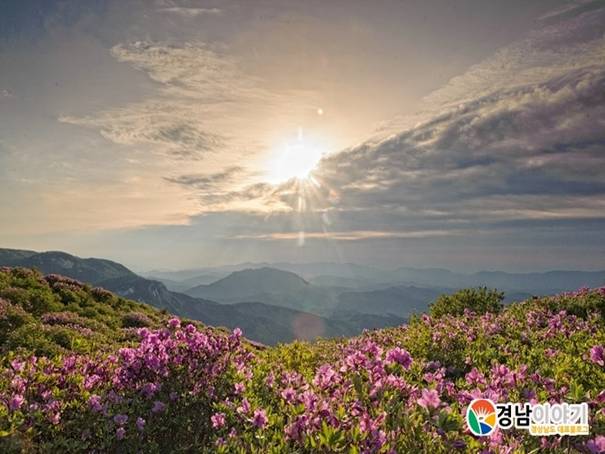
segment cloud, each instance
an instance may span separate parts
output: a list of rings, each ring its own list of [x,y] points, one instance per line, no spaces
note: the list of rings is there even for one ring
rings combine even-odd
[[[238,61],[214,47],[199,42],[175,44],[145,40],[113,46],[111,56],[150,77],[155,89],[146,99],[86,117],[63,117],[62,121],[97,128],[104,137],[119,144],[146,145],[174,157],[202,160],[204,174],[180,166],[164,179],[187,190],[199,203],[199,212],[228,216],[232,213],[245,213],[253,217],[279,216],[278,228],[252,232],[249,221],[237,227],[231,238],[296,239],[302,230],[308,238],[342,240],[387,238],[398,239],[467,234],[514,230],[513,224],[530,230],[541,223],[579,222],[602,218],[605,195],[605,153],[605,8],[600,2],[586,2],[541,18],[535,31],[501,50],[428,96],[418,114],[387,123],[375,136],[360,145],[324,157],[313,173],[313,182],[302,183],[293,181],[275,185],[263,181],[254,163],[269,145],[265,137],[259,137],[259,119],[288,118],[293,108],[317,107],[313,93],[268,89],[261,80],[242,70]],[[220,153],[220,166],[212,161]]]
[[[398,130],[393,126],[383,136],[323,159],[313,174],[318,184],[302,191],[287,185],[263,192],[261,196],[286,206],[294,213],[300,210],[300,197],[305,198],[304,209],[319,212],[339,213],[341,230],[392,232],[404,224],[413,231],[454,230],[463,227],[474,233],[477,224],[494,226],[517,220],[580,220],[603,217],[605,202],[605,84],[605,7],[569,10],[560,21],[547,23],[528,37],[500,51],[492,58],[474,67],[428,98],[424,112],[414,118],[416,124]]]
[[[217,173],[207,174],[182,175],[177,177],[165,177],[165,180],[170,182],[204,191],[214,189],[217,185],[221,185],[226,182],[232,182],[235,178],[243,173],[244,169],[238,166],[233,166],[227,168],[222,171]]]
[[[213,131],[206,117],[209,112],[207,104],[214,105],[233,101],[237,91],[242,89],[242,83],[235,77],[233,65],[207,48],[188,44],[182,47],[175,47],[140,41],[128,45],[118,44],[111,49],[112,54],[118,61],[125,62],[148,74],[150,78],[161,84],[159,96],[87,117],[61,116],[61,122],[98,128],[104,137],[118,144],[131,145],[143,144],[156,146],[159,151],[179,158],[199,158],[208,153],[224,148],[229,138]]]
[[[184,7],[166,7],[164,8],[159,8],[158,11],[164,13],[168,13],[177,15],[188,18],[197,17],[203,15],[220,15],[222,12],[222,10],[218,8],[206,8]]]
[[[110,53],[117,61],[125,63],[146,74],[156,85],[153,90],[144,100],[85,116],[60,116],[61,122],[99,129],[102,136],[115,143],[123,145],[151,145],[155,151],[179,158],[192,159],[203,159],[209,153],[220,151],[224,161],[236,160],[267,151],[269,144],[258,136],[259,122],[274,118],[288,118],[317,104],[312,92],[281,90],[269,90],[263,86],[263,81],[243,72],[235,59],[200,42],[176,44],[148,41],[115,44]]]
[[[373,239],[396,239],[419,238],[426,238],[442,236],[455,236],[455,232],[444,230],[422,230],[418,231],[372,231],[316,232],[308,232],[304,231],[294,232],[285,232],[254,235],[237,235],[229,238],[232,239],[244,239],[292,241],[303,241],[316,239],[325,240],[348,241],[357,241]]]

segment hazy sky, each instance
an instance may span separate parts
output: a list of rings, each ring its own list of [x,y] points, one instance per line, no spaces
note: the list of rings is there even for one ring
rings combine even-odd
[[[118,260],[137,269],[176,268],[254,261],[350,261],[386,266],[442,266],[460,270],[490,269],[533,270],[562,268],[605,269],[605,1],[370,1],[340,0],[93,1],[7,0],[0,9],[0,247],[64,250],[82,256],[100,256]]]

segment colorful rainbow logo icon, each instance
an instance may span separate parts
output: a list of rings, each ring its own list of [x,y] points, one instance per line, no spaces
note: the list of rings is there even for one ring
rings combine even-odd
[[[497,427],[497,417],[495,404],[490,399],[474,399],[467,408],[466,419],[468,427],[473,434],[477,436],[486,436],[491,434]]]

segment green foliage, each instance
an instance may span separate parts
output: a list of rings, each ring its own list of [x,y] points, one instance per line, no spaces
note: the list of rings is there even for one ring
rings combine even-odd
[[[6,299],[0,298],[0,344],[4,344],[12,333],[24,325],[35,322],[33,316],[24,310],[22,306],[13,304]]]
[[[488,289],[484,287],[479,288],[463,289],[451,295],[441,295],[430,307],[430,314],[434,317],[441,317],[445,315],[462,315],[466,309],[479,314],[489,312],[498,313],[502,308],[502,301],[505,294],[494,289]]]
[[[53,356],[70,352],[79,353],[88,353],[98,350],[109,350],[120,344],[129,343],[133,338],[128,329],[140,327],[160,327],[168,318],[167,314],[143,304],[121,298],[103,289],[91,287],[71,279],[51,275],[46,277],[34,270],[23,268],[0,268],[0,352],[18,351],[29,352],[39,355]]]

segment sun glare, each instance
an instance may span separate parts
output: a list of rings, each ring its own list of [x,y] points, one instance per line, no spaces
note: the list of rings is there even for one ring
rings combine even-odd
[[[300,129],[296,140],[287,142],[276,148],[269,160],[267,174],[269,180],[273,183],[277,183],[289,180],[293,178],[302,180],[307,179],[318,163],[326,151],[324,146],[317,140],[311,140],[304,137]]]

